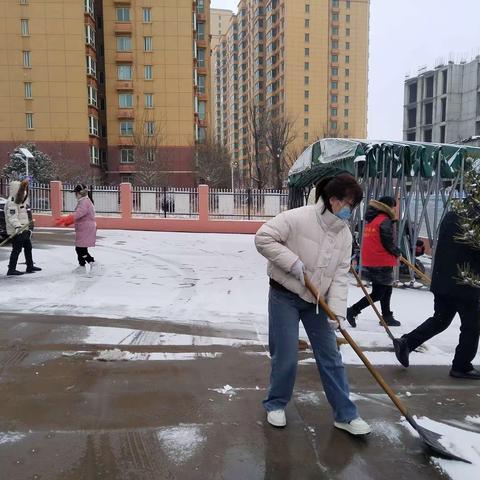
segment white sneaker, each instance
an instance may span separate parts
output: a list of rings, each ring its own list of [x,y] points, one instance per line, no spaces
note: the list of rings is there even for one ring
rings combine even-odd
[[[267,420],[272,426],[279,427],[285,427],[286,425],[286,420],[285,411],[281,409],[277,410],[267,412]]]
[[[353,435],[365,435],[371,433],[371,428],[362,418],[358,417],[348,423],[334,422],[334,426],[338,428],[346,431]]]

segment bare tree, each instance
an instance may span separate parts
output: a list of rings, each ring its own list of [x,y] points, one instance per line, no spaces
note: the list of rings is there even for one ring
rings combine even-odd
[[[251,137],[251,141],[252,155],[249,155],[248,161],[250,186],[253,187],[253,181],[258,189],[264,188],[268,177],[269,163],[268,158],[265,154],[266,136],[266,129],[267,117],[265,110],[252,101],[249,106],[247,120],[249,130]]]
[[[279,189],[283,188],[283,183],[285,179],[285,172],[288,167],[288,160],[287,149],[297,137],[294,127],[294,122],[288,117],[284,115],[271,115],[266,123],[266,136],[265,134],[266,147],[272,166],[272,181],[274,188]]]
[[[144,109],[143,114],[135,123],[133,135],[134,148],[135,174],[135,183],[139,185],[149,187],[165,185],[168,179],[168,172],[170,152],[165,146],[166,134],[166,124],[163,118],[156,116],[153,110]]]
[[[203,181],[212,187],[227,188],[231,182],[231,157],[229,151],[224,145],[213,138],[209,138],[206,142],[196,146],[197,170],[197,175],[200,181]]]

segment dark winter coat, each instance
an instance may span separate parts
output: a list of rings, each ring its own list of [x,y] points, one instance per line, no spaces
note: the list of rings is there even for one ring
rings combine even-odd
[[[395,218],[395,212],[389,207],[377,201],[371,201],[366,213],[365,220],[367,223],[365,230],[370,226],[370,235],[364,235],[362,242],[362,269],[365,277],[373,283],[385,285],[391,285],[393,282],[393,266],[397,264],[397,259],[401,252],[395,244],[394,226]]]
[[[461,234],[461,228],[459,224],[459,215],[452,211],[446,214],[441,224],[435,253],[434,266],[432,276],[431,290],[434,294],[455,296],[455,297],[469,300],[480,299],[480,289],[465,285],[460,284],[458,278],[459,276],[458,267],[467,263],[475,274],[480,275],[480,251],[473,249],[470,245],[457,241],[456,237]]]

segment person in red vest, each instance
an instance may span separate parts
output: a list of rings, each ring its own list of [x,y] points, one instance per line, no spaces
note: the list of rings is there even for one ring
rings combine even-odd
[[[370,295],[374,302],[380,301],[383,318],[389,326],[400,326],[400,322],[394,318],[390,306],[392,292],[393,274],[394,267],[398,265],[398,259],[401,254],[400,249],[396,246],[394,224],[396,220],[395,206],[396,202],[394,198],[389,196],[385,196],[375,200],[370,201],[365,218],[366,223],[364,229],[361,252],[362,271],[367,279],[372,282],[372,291]],[[364,308],[369,306],[368,298],[364,297],[359,301],[347,309],[347,319],[352,327],[356,327],[356,318]]]

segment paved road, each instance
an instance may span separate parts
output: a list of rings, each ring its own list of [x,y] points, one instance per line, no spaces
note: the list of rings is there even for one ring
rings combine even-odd
[[[333,428],[330,410],[321,389],[314,364],[300,365],[294,398],[287,410],[288,426],[284,429],[275,429],[266,424],[261,404],[269,372],[269,360],[262,345],[251,344],[232,346],[226,340],[235,335],[228,331],[150,321],[0,313],[0,478],[9,480],[40,479],[56,480],[127,479],[233,479],[303,480],[310,479],[439,479],[443,476],[432,464],[421,443],[400,424],[400,415],[362,367],[348,367],[352,391],[363,417],[373,425],[374,433],[365,438],[357,439]],[[473,430],[474,426],[465,424],[465,416],[478,414],[478,383],[449,379],[446,367],[416,367],[406,371],[399,367],[381,367],[381,373],[408,404],[412,413]],[[94,359],[101,350],[116,348],[131,353],[130,361],[103,362]],[[200,341],[205,337],[215,337],[218,341]],[[300,360],[311,355],[307,352],[300,352]]]

